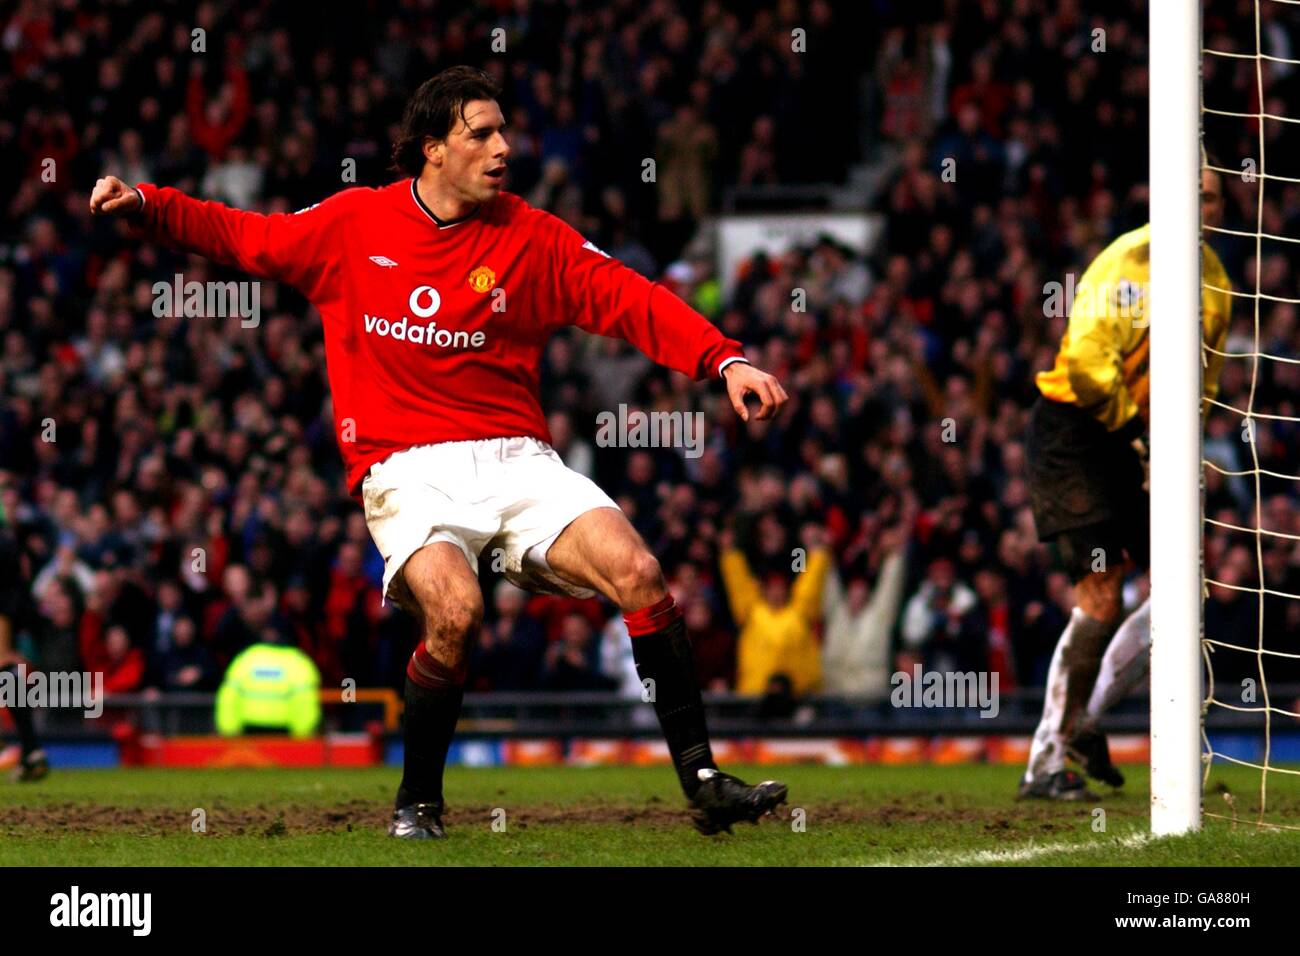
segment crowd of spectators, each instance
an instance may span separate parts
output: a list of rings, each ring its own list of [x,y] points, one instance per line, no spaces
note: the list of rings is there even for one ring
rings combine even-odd
[[[616,2],[376,3],[345,27],[270,3],[175,5],[20,0],[0,26],[0,202],[7,223],[0,270],[0,502],[24,549],[37,612],[22,630],[24,652],[43,668],[104,670],[109,689],[214,689],[231,657],[260,638],[299,645],[318,663],[322,684],[399,685],[416,623],[379,599],[382,562],[340,474],[318,317],[292,290],[263,285],[262,323],[154,315],[153,282],[241,277],[130,238],[121,224],[90,220],[85,205],[95,177],[108,173],[268,212],[297,210],[345,186],[349,159],[358,185],[388,183],[388,146],[406,94],[443,66],[479,64],[502,81],[512,149],[510,188],[571,222],[611,254],[676,288],[785,383],[793,402],[778,422],[740,422],[717,384],[693,385],[617,341],[564,333],[546,351],[542,393],[557,451],[611,493],[653,547],[684,613],[707,689],[818,691],[880,699],[895,668],[998,670],[1003,690],[1040,682],[1072,603],[1070,583],[1035,536],[1025,483],[1024,432],[1036,371],[1049,368],[1066,320],[1044,314],[1044,284],[1078,274],[1113,237],[1145,221],[1147,118],[1144,3],[923,2]],[[471,659],[470,690],[639,690],[621,617],[607,602],[525,595],[483,562],[487,618]],[[862,160],[893,163],[873,212],[884,219],[880,246],[866,258],[828,238],[779,256],[750,258],[726,298],[712,257],[681,253],[728,186],[841,181]],[[1296,481],[1231,477],[1207,469],[1207,573],[1213,585],[1205,614],[1209,633],[1255,647],[1261,603],[1254,589],[1300,594]],[[1226,470],[1300,474],[1295,405],[1300,365],[1230,358],[1207,427],[1206,456]],[[703,455],[596,447],[595,414],[625,402],[648,410],[699,410],[707,422]],[[1295,304],[1278,300],[1254,310],[1239,298],[1228,351],[1299,357]],[[1242,111],[1253,103],[1254,61],[1206,62],[1206,103]],[[750,674],[755,607],[774,622],[797,603],[785,648],[799,663]],[[1263,604],[1265,646],[1279,650],[1300,624],[1300,601],[1269,597]],[[1259,289],[1286,300],[1296,247],[1266,245]],[[1265,231],[1300,237],[1296,188],[1268,194]],[[1254,243],[1214,237],[1236,286],[1254,285]],[[1207,43],[1245,50],[1236,2],[1206,19]],[[1212,130],[1227,164],[1251,155],[1257,132],[1244,123]],[[1258,182],[1228,182],[1228,225],[1253,225]],[[1283,55],[1300,33],[1282,9],[1265,4],[1265,43]],[[1266,98],[1282,114],[1297,72],[1265,62]],[[1216,669],[1256,674],[1255,654],[1220,651]],[[811,589],[802,552],[825,550],[830,566]],[[1286,154],[1293,127],[1268,123],[1269,156]],[[1253,420],[1253,444],[1243,441],[1241,410],[1253,401]],[[657,160],[656,182],[641,179],[645,157]],[[806,290],[807,310],[791,309],[793,288]],[[792,50],[792,29],[806,30],[805,52]],[[1270,678],[1297,676],[1281,659]]]

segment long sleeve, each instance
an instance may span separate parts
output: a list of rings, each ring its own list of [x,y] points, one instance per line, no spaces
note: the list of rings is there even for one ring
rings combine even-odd
[[[349,189],[300,212],[266,215],[233,209],[219,203],[194,199],[172,188],[141,184],[137,186],[145,200],[140,221],[146,235],[167,245],[239,269],[259,279],[289,283],[314,302],[328,295],[336,282],[338,272],[334,260],[338,229],[350,204]]]
[[[810,552],[806,569],[797,576],[791,591],[791,604],[805,622],[815,626],[820,616],[822,590],[830,565],[830,554],[822,548]]]
[[[823,599],[823,610],[825,621],[822,650],[824,670],[829,684],[838,677],[839,672],[853,664],[859,617],[850,614],[847,608],[837,600],[834,604]],[[836,574],[833,570],[828,577],[826,590],[830,592],[832,583],[838,583]]]
[[[1138,404],[1130,394],[1124,377],[1123,334],[1119,327],[1119,320],[1112,314],[1104,297],[1097,295],[1085,297],[1081,294],[1071,315],[1068,337],[1060,352],[1065,361],[1069,384],[1081,407],[1092,412],[1110,429],[1115,429],[1138,413]],[[1090,307],[1094,298],[1101,298],[1100,307]],[[1079,302],[1087,302],[1088,306],[1080,307]]]
[[[876,585],[864,613],[863,631],[877,633],[888,630],[897,616],[902,601],[906,576],[906,548],[901,547],[887,555],[882,563]]]
[[[595,334],[625,339],[656,362],[699,380],[718,375],[725,360],[744,357],[740,343],[727,338],[708,320],[659,283],[655,283],[602,252],[562,221],[552,218],[551,270],[558,302],[563,303],[570,323]]]
[[[1147,285],[1149,281],[1149,227],[1145,226],[1117,238],[1090,263],[1072,293],[1067,282],[1061,303],[1070,302],[1068,324],[1052,369],[1038,374],[1035,381],[1047,399],[1075,405],[1113,432],[1121,428],[1146,408],[1149,391],[1148,360],[1149,354]],[[1157,314],[1153,321],[1163,321]]]
[[[737,549],[725,550],[719,559],[730,608],[737,625],[743,627],[748,619],[750,611],[761,599],[759,587],[750,570],[743,552]]]

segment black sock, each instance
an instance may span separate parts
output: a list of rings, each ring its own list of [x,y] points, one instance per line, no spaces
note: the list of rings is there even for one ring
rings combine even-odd
[[[404,748],[403,776],[394,805],[398,808],[419,803],[440,803],[442,799],[443,776],[446,758],[462,705],[463,685],[434,689],[421,686],[408,677],[405,685]]]
[[[14,707],[9,709],[10,716],[13,720],[18,734],[22,757],[26,758],[39,748],[34,728],[33,716],[31,710],[26,707]],[[24,676],[15,663],[0,668],[0,673],[8,672],[14,674],[16,680]]]
[[[464,676],[451,671],[430,657],[421,642],[408,666],[405,692],[403,777],[394,803],[397,809],[419,803],[441,803],[445,761],[462,706]]]
[[[700,688],[696,677],[692,647],[686,635],[683,616],[669,596],[653,607],[627,615],[635,663],[640,679],[653,681],[655,709],[682,787],[688,798],[693,797],[700,785],[697,774],[700,769],[716,768],[709,741]],[[652,631],[637,633],[641,628],[653,624],[663,625]]]

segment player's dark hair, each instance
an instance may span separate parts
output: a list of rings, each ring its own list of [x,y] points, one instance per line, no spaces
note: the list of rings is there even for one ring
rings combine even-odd
[[[425,161],[423,150],[425,139],[444,140],[459,120],[463,120],[465,104],[475,100],[496,100],[502,92],[499,84],[487,73],[469,66],[456,66],[444,70],[422,84],[406,105],[399,134],[392,148],[393,169],[417,178],[423,170]]]

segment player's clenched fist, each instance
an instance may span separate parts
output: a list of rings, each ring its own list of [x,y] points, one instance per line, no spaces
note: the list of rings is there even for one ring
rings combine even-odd
[[[90,211],[92,215],[132,213],[141,207],[141,200],[137,191],[112,175],[98,179],[90,197]]]
[[[760,400],[760,407],[756,415],[757,420],[771,419],[788,400],[788,395],[775,377],[743,362],[733,362],[722,371],[726,380],[728,394],[734,409],[743,421],[749,421],[749,412],[745,405],[745,397],[752,393]]]

